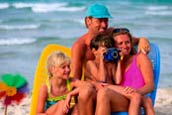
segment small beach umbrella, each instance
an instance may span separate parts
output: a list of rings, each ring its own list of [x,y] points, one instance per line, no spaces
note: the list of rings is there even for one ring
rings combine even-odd
[[[14,102],[18,104],[19,104],[24,97],[25,97],[25,93],[28,91],[27,86],[27,82],[25,78],[19,74],[14,75],[12,74],[4,74],[1,76],[0,87],[0,99],[4,100],[3,101],[3,103],[5,107],[5,115],[7,114],[7,109],[8,105],[12,104]]]

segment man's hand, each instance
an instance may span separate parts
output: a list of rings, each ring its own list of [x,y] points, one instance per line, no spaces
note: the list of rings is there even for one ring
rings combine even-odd
[[[148,39],[146,38],[141,37],[139,40],[138,47],[138,52],[141,52],[145,54],[148,54],[150,50],[150,45]]]

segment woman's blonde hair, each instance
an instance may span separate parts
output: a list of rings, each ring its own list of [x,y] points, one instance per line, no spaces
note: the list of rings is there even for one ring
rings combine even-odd
[[[55,51],[57,52],[54,52],[51,54],[50,55],[47,59],[47,70],[50,78],[51,76],[52,78],[52,74],[50,70],[50,67],[55,66],[59,67],[65,63],[66,63],[70,64],[71,62],[70,58],[65,54],[64,53],[60,51]]]

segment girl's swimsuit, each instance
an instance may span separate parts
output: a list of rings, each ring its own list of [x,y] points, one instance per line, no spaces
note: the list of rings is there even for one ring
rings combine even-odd
[[[136,89],[138,89],[142,87],[142,85],[143,87],[145,83],[143,77],[143,76],[140,70],[137,66],[137,64],[136,59],[137,55],[134,55],[132,62],[132,63],[129,68],[125,73],[124,71],[124,75],[123,80],[121,84],[123,86],[127,86],[132,87]]]
[[[48,95],[45,106],[45,109],[47,109],[51,106],[55,104],[57,102],[61,100],[62,100],[66,99],[66,95],[58,96],[54,97],[50,97],[50,92],[51,94],[50,90],[51,92],[51,87],[49,81],[47,81],[46,86],[47,84],[48,91]],[[71,88],[69,80],[66,80],[67,87],[68,91],[71,91]]]

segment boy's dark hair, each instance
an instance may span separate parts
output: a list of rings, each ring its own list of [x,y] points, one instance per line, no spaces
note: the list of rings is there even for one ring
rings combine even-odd
[[[111,34],[100,34],[98,35],[94,38],[91,40],[90,47],[91,49],[95,48],[95,50],[99,50],[97,49],[101,46],[105,46],[103,47],[109,48],[114,47],[114,41]]]

